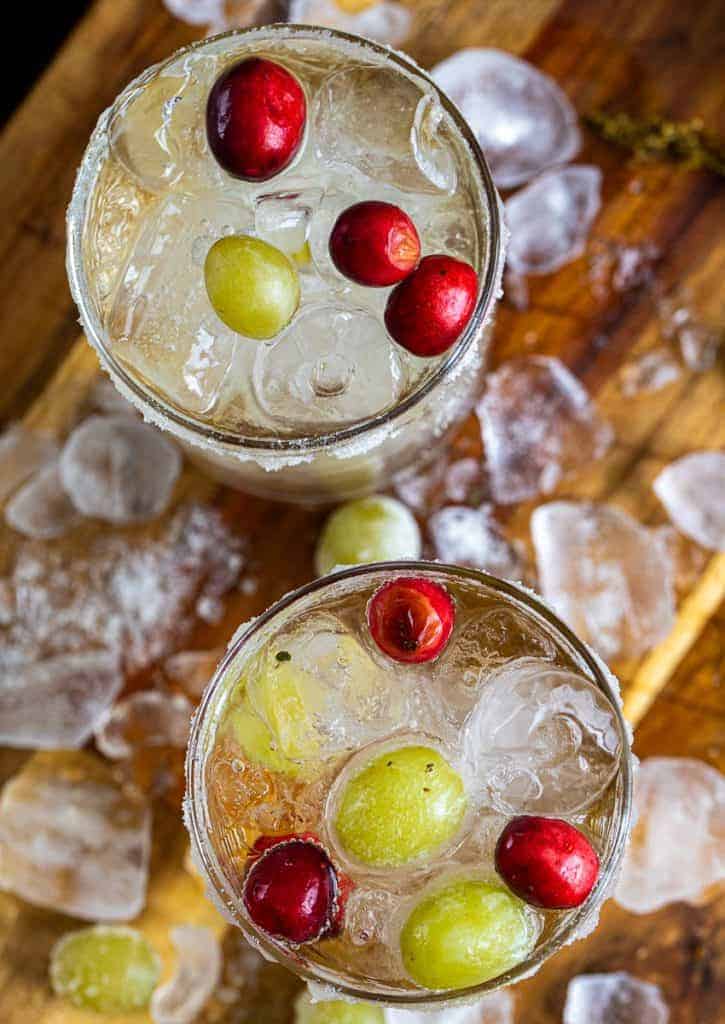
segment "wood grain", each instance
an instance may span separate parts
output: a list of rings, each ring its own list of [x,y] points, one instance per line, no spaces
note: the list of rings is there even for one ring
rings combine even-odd
[[[661,290],[688,289],[694,305],[715,322],[724,318],[722,282],[725,277],[725,194],[715,177],[660,163],[642,164],[585,133],[580,161],[597,163],[604,171],[604,202],[586,256],[552,276],[530,280],[530,307],[525,313],[500,305],[492,363],[533,351],[558,355],[583,379],[617,432],[616,444],[603,462],[563,484],[557,495],[611,501],[653,526],[667,522],[650,486],[661,466],[692,449],[725,447],[725,375],[721,364],[706,374],[686,373],[661,392],[624,399],[620,371],[633,359],[664,344],[651,284],[621,291],[593,278],[591,261],[613,242],[657,247],[652,269]],[[77,164],[95,119],[131,76],[193,37],[190,29],[170,17],[156,0],[98,0],[0,136],[0,247],[4,271],[0,284],[0,369],[5,385],[0,401],[0,418],[24,416],[30,425],[65,432],[96,373],[95,356],[78,334],[64,269],[64,214]],[[416,27],[408,49],[426,67],[462,46],[499,46],[525,55],[558,80],[582,113],[603,106],[681,118],[701,117],[712,131],[725,133],[725,4],[720,0],[691,5],[673,0],[595,0],[415,0]],[[517,1023],[552,1024],[560,1020],[567,981],[577,971],[625,969],[661,984],[671,1007],[671,1024],[716,1024],[725,988],[725,898],[714,893],[700,908],[676,905],[651,916],[636,917],[607,904],[597,933],[553,958],[537,977],[517,988]],[[702,557],[702,570],[681,588],[676,628],[660,646],[637,664],[618,664],[639,755],[674,754],[701,757],[725,771],[724,628],[725,556]],[[322,515],[218,490],[194,470],[186,471],[177,495],[213,499],[246,541],[257,592],[233,595],[219,627],[200,626],[191,642],[205,648],[225,641],[237,625],[313,575],[312,554]],[[47,985],[47,955],[54,940],[74,922],[0,895],[0,1021],[9,1024],[87,1024],[100,1018],[72,1010],[52,996]],[[158,808],[149,904],[138,924],[159,947],[169,970],[168,927],[182,921],[204,922],[223,930],[196,882],[181,866],[186,842],[177,816]],[[454,447],[461,454],[480,454],[480,439],[474,419],[463,425]],[[507,530],[524,539],[533,503],[506,513]],[[24,761],[22,751],[0,754],[0,777],[5,778]],[[209,1023],[247,1020],[216,1002]],[[145,1016],[101,1018],[111,1024],[141,1024]],[[280,1023],[290,1013],[274,1005]]]

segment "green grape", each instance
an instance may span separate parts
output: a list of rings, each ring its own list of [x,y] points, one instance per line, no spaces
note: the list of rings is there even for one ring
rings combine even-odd
[[[385,1024],[385,1017],[382,1009],[374,1004],[366,1003],[351,1003],[340,1000],[324,1001],[313,1003],[306,990],[298,998],[295,1004],[295,1024]]]
[[[319,751],[319,742],[314,726],[314,715],[321,712],[323,697],[315,679],[291,661],[278,661],[275,656],[263,655],[245,675],[240,688],[240,700],[230,719],[234,735],[248,759],[270,769],[294,776],[299,775],[301,762],[315,760]]]
[[[419,558],[421,551],[420,531],[414,518],[405,505],[393,498],[382,496],[372,496],[352,501],[338,508],[327,520],[318,541],[315,558],[318,575],[323,575],[338,565],[351,565],[390,560]]]
[[[298,273],[289,258],[278,249],[268,243],[250,236],[227,236],[218,240],[210,249],[206,259],[204,271],[207,292],[211,303],[219,318],[234,331],[255,339],[267,339],[275,336],[289,323],[299,304],[300,292]]]
[[[478,880],[465,880],[456,882],[426,897],[412,910],[401,931],[400,946],[405,967],[414,982],[431,989],[458,989],[476,985],[498,976],[523,960],[531,953],[536,940],[535,930],[527,914],[524,903],[503,886]]]
[[[52,949],[50,965],[50,981],[55,994],[68,999],[75,1007],[106,1013],[122,1013],[147,1007],[158,980],[160,969],[159,958],[142,934],[128,927],[98,925],[66,934]]]
[[[338,839],[347,853],[363,863],[373,866],[399,866],[431,853],[453,838],[459,828],[466,810],[466,798],[461,777],[435,749],[422,746],[408,746],[383,753],[370,762],[344,786],[337,808],[335,823]]]

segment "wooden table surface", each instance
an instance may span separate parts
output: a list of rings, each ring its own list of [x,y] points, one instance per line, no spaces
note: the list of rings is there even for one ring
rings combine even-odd
[[[96,372],[95,356],[78,334],[76,314],[67,288],[64,263],[64,215],[77,165],[94,122],[130,77],[195,37],[194,30],[171,17],[157,0],[96,0],[0,135],[0,417],[64,431]],[[720,0],[527,0],[417,0],[415,31],[405,48],[426,67],[465,45],[497,46],[525,56],[557,79],[582,114],[601,107],[687,119],[700,117],[711,132],[725,137],[725,4]],[[650,525],[667,521],[649,485],[662,466],[688,451],[725,446],[725,378],[722,363],[703,375],[686,372],[664,390],[624,400],[620,385],[622,367],[663,343],[650,288],[594,288],[586,256],[552,276],[532,280],[527,312],[502,304],[497,320],[492,364],[524,352],[556,354],[585,382],[618,435],[607,458],[561,487],[557,494],[611,501]],[[725,896],[713,892],[698,908],[678,903],[652,916],[632,916],[609,903],[597,933],[551,960],[537,977],[517,987],[517,1023],[550,1024],[560,1020],[567,981],[575,972],[625,969],[661,985],[670,1006],[670,1024],[716,1024],[725,992]],[[686,287],[703,316],[722,322],[725,272],[725,191],[716,176],[660,162],[641,163],[586,133],[580,162],[593,162],[604,170],[603,209],[595,225],[588,256],[605,243],[652,244],[658,251],[653,270],[663,289]],[[677,621],[671,636],[639,662],[618,665],[638,755],[692,755],[725,770],[724,634],[725,554],[706,557],[680,594]],[[226,641],[236,624],[313,575],[311,555],[322,515],[221,491],[189,469],[178,491],[214,500],[247,542],[260,586],[254,595],[234,595],[221,627],[201,627],[191,643],[202,647]],[[54,939],[73,923],[0,894],[0,1023],[74,1024],[99,1018],[71,1010],[52,996],[47,986],[47,953]],[[222,925],[182,866],[185,837],[175,816],[161,810],[149,903],[139,923],[168,958],[168,927],[182,920]],[[481,450],[474,422],[463,426],[455,450],[476,455]],[[506,522],[513,535],[524,535],[532,503],[517,507]],[[0,754],[3,777],[23,761],[23,752]]]

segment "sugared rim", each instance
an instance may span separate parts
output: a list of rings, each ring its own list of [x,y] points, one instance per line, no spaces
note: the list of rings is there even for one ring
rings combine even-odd
[[[606,898],[617,877],[629,833],[632,808],[633,766],[628,728],[622,713],[615,679],[600,660],[551,610],[546,604],[529,590],[481,571],[430,561],[397,561],[357,566],[337,571],[313,581],[288,594],[252,621],[235,636],[204,694],[193,720],[186,760],[185,818],[195,857],[223,902],[227,913],[251,943],[269,959],[279,962],[309,983],[329,987],[344,997],[402,1007],[435,1007],[471,1002],[491,991],[516,983],[536,972],[543,962],[573,939]],[[535,950],[533,955],[507,972],[483,984],[456,991],[402,990],[370,990],[342,980],[339,975],[316,964],[302,964],[294,953],[288,954],[255,929],[240,910],[239,896],[231,889],[208,839],[211,824],[208,818],[204,766],[204,736],[219,692],[224,688],[226,673],[242,648],[280,614],[303,598],[348,579],[380,573],[398,576],[402,575],[441,574],[455,580],[473,580],[524,606],[545,621],[575,652],[590,674],[592,680],[606,695],[614,710],[620,742],[618,790],[609,855],[587,900],[570,914],[567,926]]]
[[[351,442],[380,428],[392,425],[428,395],[458,365],[474,342],[495,302],[503,261],[503,236],[498,197],[490,171],[476,138],[455,105],[424,70],[403,54],[364,38],[340,31],[293,24],[279,23],[261,27],[234,30],[195,42],[178,50],[166,60],[150,67],[125,87],[120,97],[177,59],[220,40],[280,34],[292,37],[308,37],[315,40],[337,39],[374,52],[424,82],[434,91],[462,137],[478,175],[479,193],[486,205],[488,218],[487,246],[486,263],[474,312],[461,338],[431,376],[415,391],[391,410],[328,434],[275,437],[262,437],[226,432],[181,411],[145,387],[116,360],[107,341],[107,335],[90,299],[83,253],[83,233],[88,203],[91,198],[104,149],[111,108],[102,114],[91,137],[79,169],[67,215],[67,269],[71,292],[80,314],[81,325],[113,380],[153,419],[169,421],[169,429],[193,444],[221,446],[230,453],[308,453],[327,450],[343,443]],[[484,249],[479,236],[479,249]]]

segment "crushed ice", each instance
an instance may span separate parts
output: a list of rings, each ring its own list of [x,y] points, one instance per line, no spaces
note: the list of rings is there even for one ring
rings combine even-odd
[[[24,678],[47,659],[102,650],[120,658],[124,672],[135,672],[167,656],[182,643],[194,621],[195,607],[201,598],[220,599],[237,583],[244,561],[239,540],[230,534],[217,511],[201,504],[181,507],[156,536],[135,538],[116,534],[101,534],[90,540],[81,555],[31,541],[17,547],[14,563],[2,583],[4,611],[0,621],[0,692],[21,696]],[[63,736],[65,726],[59,721],[58,728]]]

